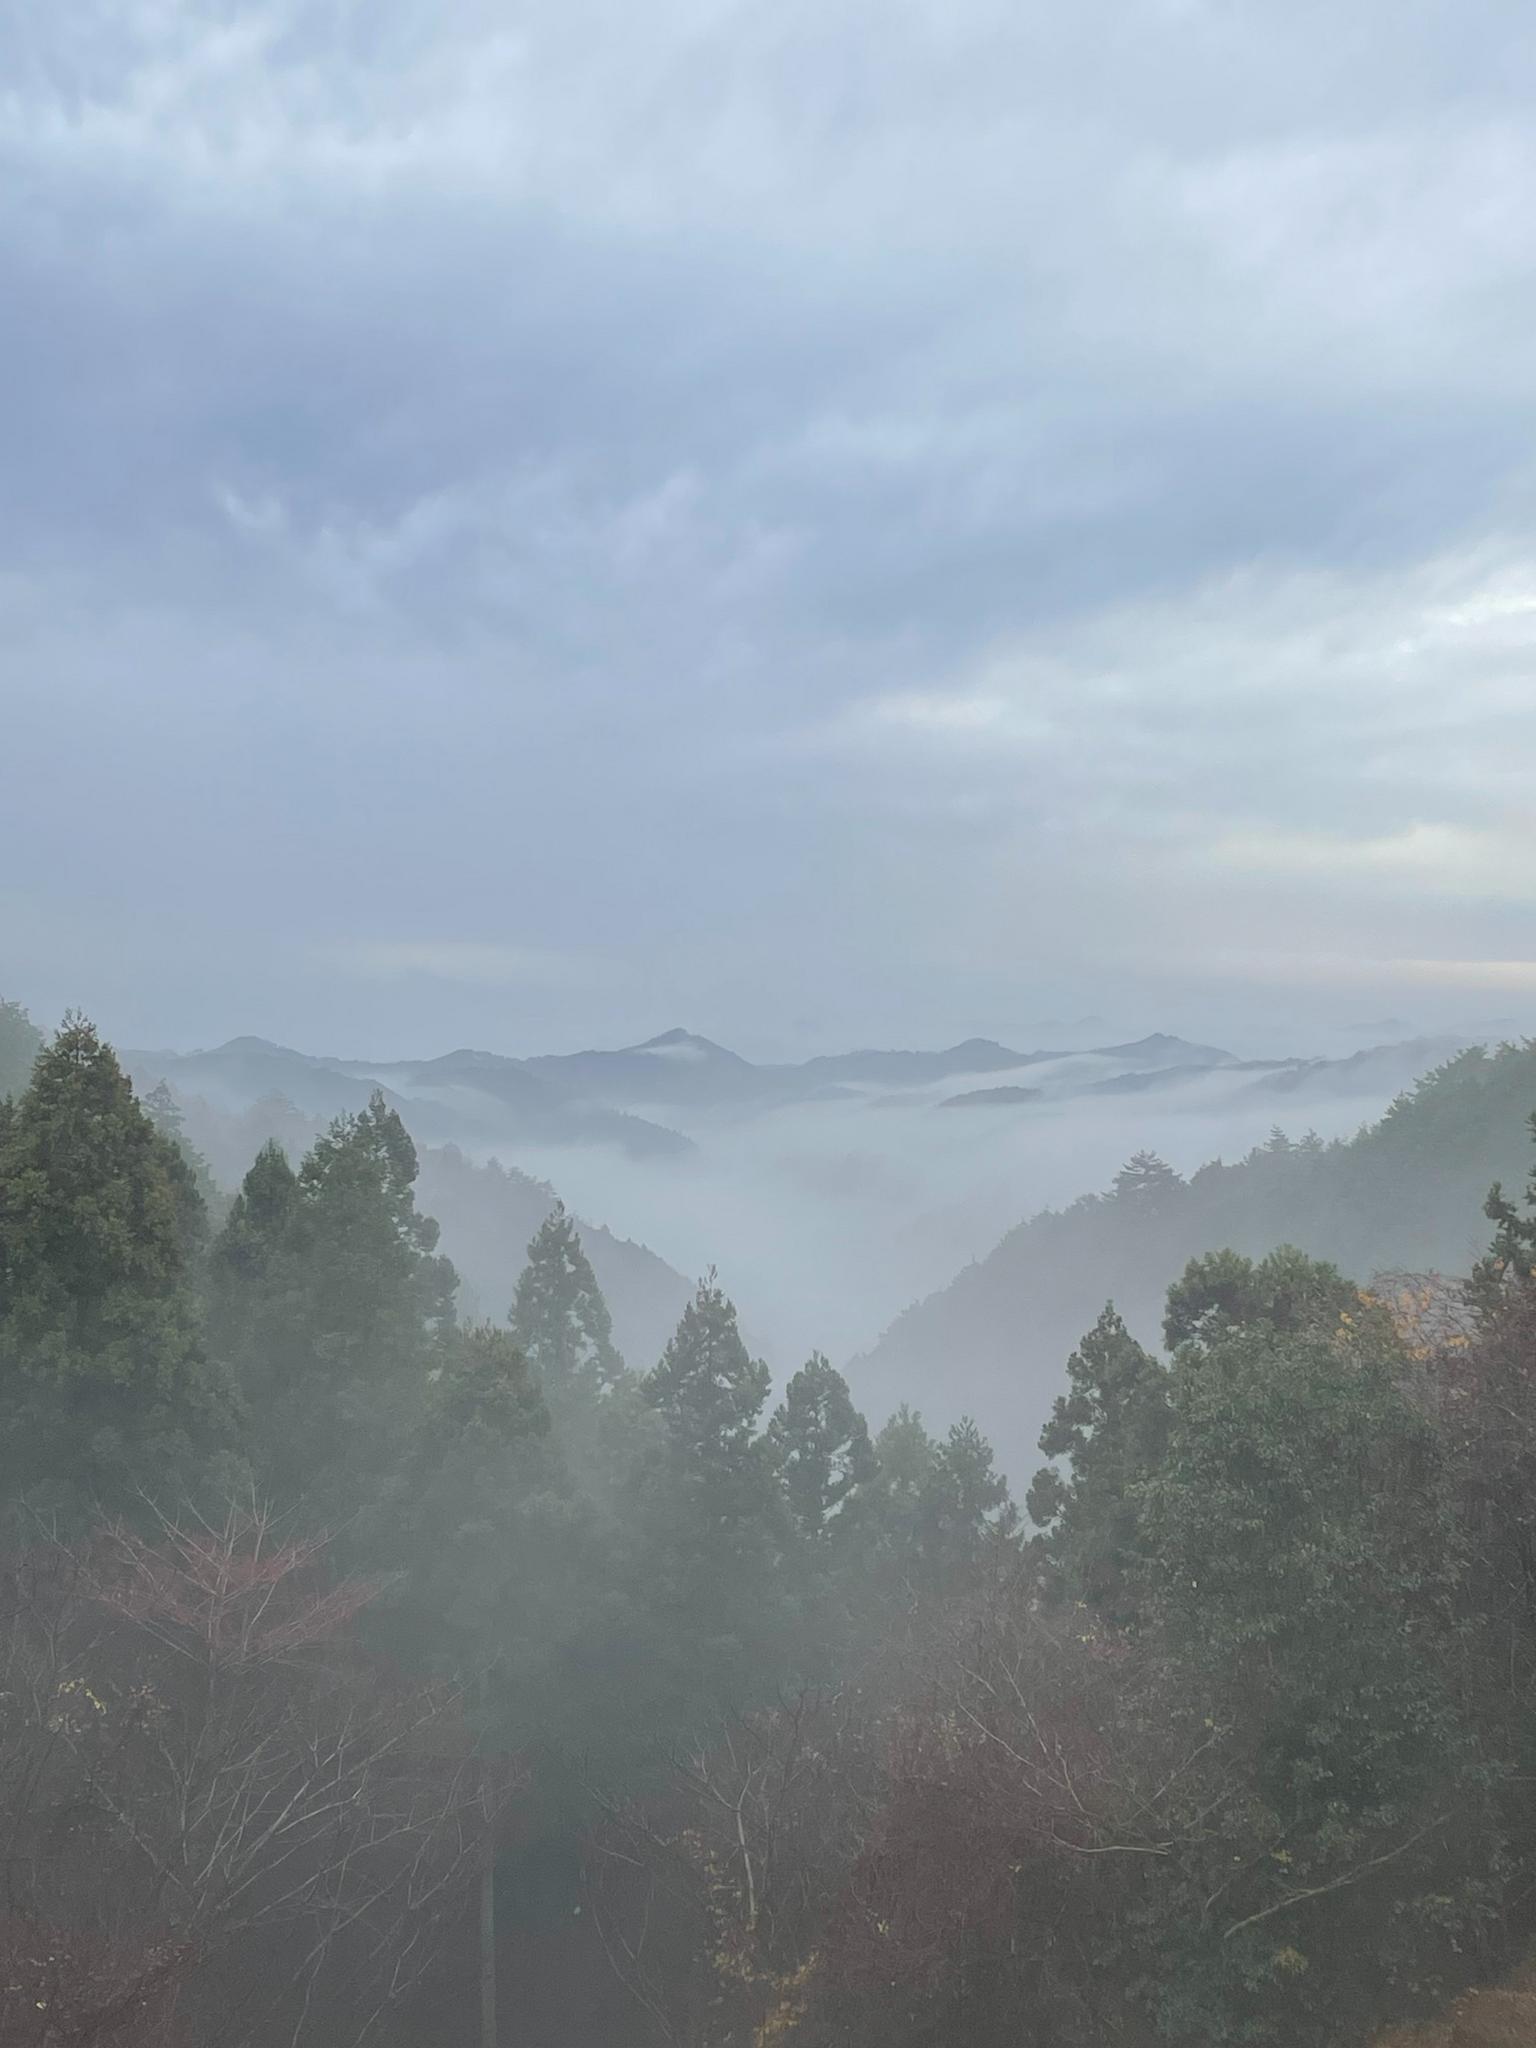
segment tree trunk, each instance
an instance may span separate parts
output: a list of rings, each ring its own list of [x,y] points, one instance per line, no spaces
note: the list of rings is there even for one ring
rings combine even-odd
[[[480,1879],[479,1910],[480,2048],[498,2048],[496,1958],[495,1881],[495,1851],[493,1831],[487,1827]]]

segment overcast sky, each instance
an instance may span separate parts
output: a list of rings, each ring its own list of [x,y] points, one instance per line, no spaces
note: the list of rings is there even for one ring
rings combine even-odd
[[[76,1001],[125,1042],[203,1044],[246,1030],[329,1051],[543,1050],[690,1024],[758,1053],[987,1034],[1016,1038],[1082,1012],[1189,1030],[1536,1014],[1536,13],[1527,0],[877,0],[72,0],[0,13],[0,986],[48,1021]]]

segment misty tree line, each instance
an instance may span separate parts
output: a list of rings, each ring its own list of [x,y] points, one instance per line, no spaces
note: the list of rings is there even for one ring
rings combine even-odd
[[[647,1373],[627,1367],[575,1227],[558,1205],[533,1242],[506,1323],[462,1325],[455,1315],[456,1276],[414,1200],[415,1148],[383,1098],[331,1125],[297,1166],[268,1144],[226,1205],[188,1145],[168,1089],[137,1100],[111,1049],[76,1018],[26,1065],[26,1085],[0,1108],[0,1464],[7,1527],[12,1828],[39,1845],[12,1867],[0,1955],[6,2038],[82,2041],[132,2025],[157,2041],[178,2012],[194,2032],[222,2012],[233,2039],[338,2039],[397,2022],[408,2039],[417,1974],[460,1919],[488,1840],[506,1834],[508,1785],[542,1832],[580,1836],[601,1801],[636,1796],[707,1735],[725,1709],[836,1680],[855,1644],[872,1645],[911,1601],[943,1599],[1008,1539],[1017,1519],[986,1443],[968,1422],[937,1443],[904,1411],[873,1442],[839,1372],[816,1355],[769,1415],[769,1369],[747,1353],[732,1305],[712,1276],[699,1286],[661,1360]],[[376,1681],[410,1738],[389,1753],[411,1821],[367,1855],[302,1837],[306,1805],[368,1813],[379,1773],[353,1723],[356,1687]],[[299,1930],[276,1970],[306,1958],[300,1991],[267,2006],[282,1918],[248,1920],[250,1903],[276,1885]],[[301,1796],[282,1775],[284,1741],[362,1746]],[[227,1727],[259,1735],[260,1769],[235,1802],[221,1743]],[[433,1877],[414,1920],[416,1857]],[[33,1051],[14,1011],[4,1019],[19,1053]],[[51,1755],[47,1797],[37,1789],[38,1744]]]
[[[505,2042],[688,2044],[688,2048],[1343,2047],[1501,1965],[1536,1928],[1536,1205],[1492,1194],[1492,1247],[1465,1284],[1403,1274],[1365,1290],[1298,1250],[1199,1256],[1167,1290],[1163,1353],[1148,1351],[1107,1307],[1069,1360],[1022,1525],[973,1425],[936,1442],[903,1410],[873,1440],[837,1371],[813,1357],[777,1404],[712,1276],[650,1371],[625,1364],[573,1223],[558,1207],[536,1236],[505,1323],[461,1325],[433,1223],[416,1210],[412,1142],[384,1101],[337,1121],[298,1165],[268,1146],[226,1206],[186,1144],[168,1090],[138,1102],[108,1048],[77,1019],[44,1048],[0,1011],[0,1169],[0,1389],[6,1550],[0,1568],[0,1821],[8,1842],[0,1917],[0,2031],[8,2042],[129,2044],[474,2040],[496,1990]],[[1145,1155],[1126,1168],[1126,1208],[1158,1213],[1167,1169]]]

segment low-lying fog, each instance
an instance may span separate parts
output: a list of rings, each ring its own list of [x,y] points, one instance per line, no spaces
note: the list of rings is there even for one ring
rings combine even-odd
[[[787,1106],[729,1120],[681,1117],[675,1106],[654,1112],[693,1138],[698,1151],[677,1159],[634,1159],[606,1146],[520,1146],[514,1163],[554,1184],[573,1211],[645,1242],[688,1276],[715,1266],[739,1305],[745,1328],[781,1378],[814,1347],[841,1359],[867,1346],[904,1306],[943,1284],[1027,1215],[1105,1186],[1132,1151],[1154,1149],[1184,1174],[1215,1156],[1240,1156],[1278,1124],[1296,1136],[1311,1128],[1325,1138],[1346,1135],[1382,1111],[1396,1086],[1335,1098],[1265,1096],[1250,1072],[1219,1071],[1187,1081],[1170,1095],[1073,1096],[1009,1106],[940,1107],[967,1087],[1049,1086],[1055,1071],[1036,1067],[949,1079],[930,1089]]]

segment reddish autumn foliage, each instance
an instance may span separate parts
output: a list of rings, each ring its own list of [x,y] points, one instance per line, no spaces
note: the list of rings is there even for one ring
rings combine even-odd
[[[45,1547],[0,1572],[0,1823],[7,1840],[5,1917],[0,1927],[6,2041],[167,2048],[202,2038],[216,2015],[221,2043],[344,2043],[386,2035],[427,1969],[445,1931],[462,1926],[482,1847],[505,1791],[473,1753],[451,1694],[395,1683],[363,1657],[348,1626],[375,1589],[327,1576],[323,1544],[278,1540],[264,1517],[234,1514],[222,1526],[164,1527],[153,1540],[116,1526],[74,1552]]]

